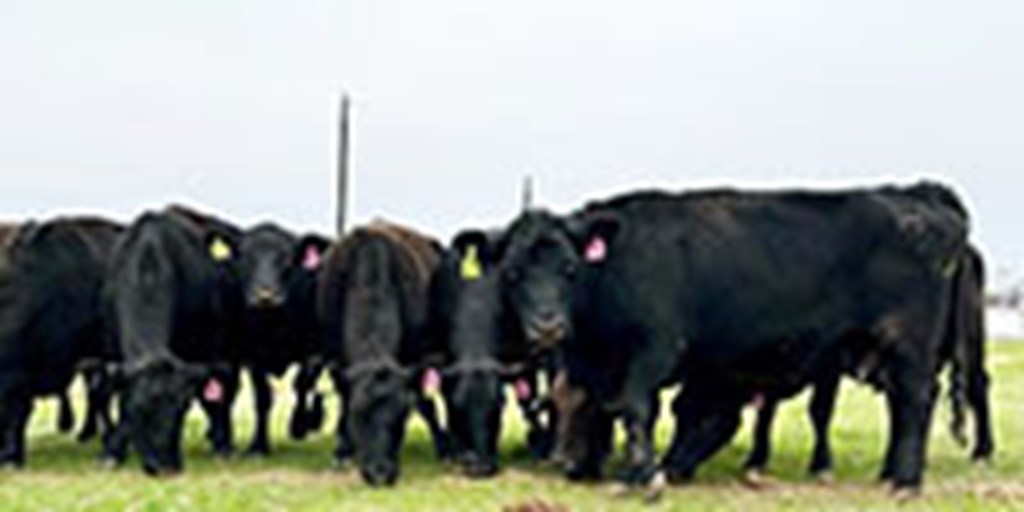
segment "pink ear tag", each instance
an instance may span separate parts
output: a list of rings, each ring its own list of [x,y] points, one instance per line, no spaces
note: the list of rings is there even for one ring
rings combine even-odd
[[[317,247],[311,245],[307,247],[304,256],[302,265],[305,270],[312,271],[318,269],[322,263],[322,257],[320,252]]]
[[[209,379],[206,384],[203,391],[203,396],[206,401],[212,403],[220,403],[224,398],[224,389],[222,384],[216,379]]]
[[[421,384],[424,395],[431,397],[439,394],[441,383],[441,375],[436,369],[430,368],[424,373]]]
[[[596,263],[604,261],[606,258],[608,249],[607,244],[603,238],[599,236],[595,236],[588,244],[584,252],[584,258],[587,263]]]
[[[529,400],[532,396],[532,389],[529,382],[525,379],[517,379],[514,384],[515,395],[519,401],[524,401]]]

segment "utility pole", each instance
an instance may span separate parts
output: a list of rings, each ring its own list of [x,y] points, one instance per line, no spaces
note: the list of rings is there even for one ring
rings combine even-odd
[[[533,179],[532,175],[526,175],[524,179],[522,195],[522,209],[524,213],[534,208],[534,200]]]
[[[350,101],[347,93],[343,93],[341,98],[338,147],[337,158],[337,185],[336,208],[336,236],[340,240],[346,231],[346,218],[349,194],[349,132],[350,126],[349,119]]]

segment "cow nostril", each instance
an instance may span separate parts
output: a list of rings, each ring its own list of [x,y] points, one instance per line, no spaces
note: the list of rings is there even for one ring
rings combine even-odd
[[[362,472],[364,480],[371,486],[391,486],[396,483],[398,475],[397,468],[390,464],[384,463],[369,464]]]
[[[540,337],[546,339],[554,339],[562,337],[565,333],[567,324],[564,317],[560,315],[555,314],[553,315],[539,315],[531,324],[532,330]]]
[[[269,287],[257,287],[250,292],[249,297],[249,302],[253,305],[266,307],[280,305],[283,301],[281,294],[273,288]]]
[[[560,321],[561,317],[557,312],[548,310],[537,312],[537,323],[542,324],[548,325],[556,323]]]

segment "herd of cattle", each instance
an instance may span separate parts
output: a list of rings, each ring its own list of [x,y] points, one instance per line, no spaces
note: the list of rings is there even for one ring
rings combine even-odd
[[[407,418],[414,409],[426,419],[439,457],[456,459],[471,477],[496,474],[506,385],[511,385],[529,427],[526,442],[533,456],[558,460],[572,479],[600,479],[618,420],[626,432],[624,481],[637,487],[686,480],[737,433],[743,407],[753,403],[760,410],[748,469],[758,470],[767,464],[772,417],[778,402],[812,386],[810,413],[817,438],[809,471],[824,474],[832,464],[827,434],[840,378],[849,375],[878,389],[886,397],[891,428],[880,476],[900,490],[918,489],[924,472],[929,428],[943,370],[948,368],[955,432],[962,439],[967,408],[974,415],[973,457],[984,460],[993,454],[982,321],[983,263],[968,241],[968,214],[956,195],[940,184],[824,192],[637,192],[590,204],[565,216],[528,208],[504,229],[464,229],[447,246],[405,227],[379,221],[352,231],[339,240],[294,234],[269,223],[246,229],[179,205],[143,214],[128,227],[96,218],[67,218],[0,226],[0,463],[23,465],[26,427],[36,397],[60,395],[59,427],[70,431],[74,421],[66,390],[77,373],[86,377],[89,404],[80,438],[102,437],[104,457],[122,463],[132,449],[147,473],[157,475],[181,471],[183,418],[195,399],[209,418],[207,437],[216,453],[233,450],[231,411],[243,369],[251,378],[257,416],[249,452],[269,453],[268,416],[273,400],[269,379],[298,364],[289,432],[296,440],[322,427],[325,405],[314,384],[324,371],[331,376],[341,403],[335,459],[354,459],[366,483],[388,486],[396,481]],[[667,453],[658,459],[652,437],[662,390],[682,386],[672,406],[676,429]],[[439,416],[431,387],[440,391],[446,413]]]

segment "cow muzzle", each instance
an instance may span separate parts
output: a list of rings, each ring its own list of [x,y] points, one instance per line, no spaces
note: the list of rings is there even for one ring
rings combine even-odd
[[[362,477],[367,484],[374,487],[390,487],[395,485],[398,479],[399,474],[397,466],[393,463],[382,461],[366,463],[361,471]]]
[[[274,288],[263,286],[253,288],[249,291],[247,299],[249,307],[264,308],[273,308],[282,306],[284,302],[284,295]]]
[[[527,336],[529,340],[543,348],[553,348],[559,343],[565,339],[569,331],[567,319],[560,315],[550,315],[537,318],[531,321],[527,328]]]

